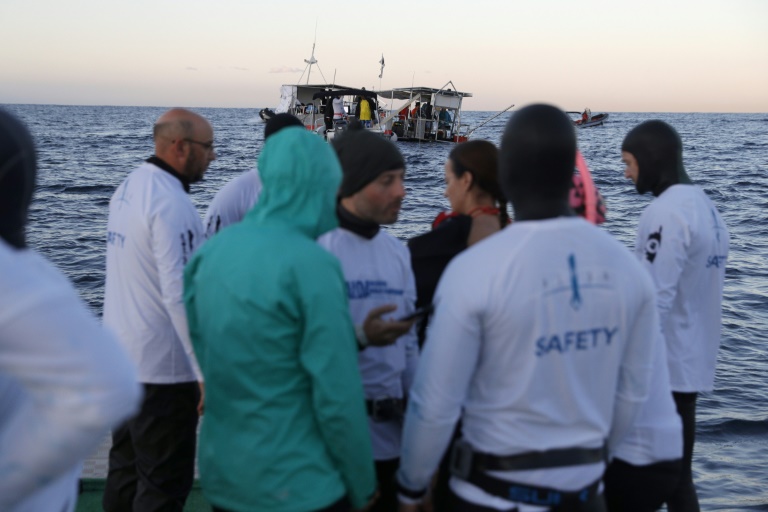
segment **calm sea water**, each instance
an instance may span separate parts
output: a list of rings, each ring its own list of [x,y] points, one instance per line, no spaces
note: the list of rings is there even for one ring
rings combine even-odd
[[[768,114],[724,114],[612,113],[604,126],[579,130],[579,144],[608,206],[608,220],[604,227],[630,248],[633,243],[639,214],[652,198],[637,196],[631,183],[624,179],[619,147],[624,136],[637,123],[656,117],[675,125],[685,142],[685,164],[692,178],[708,192],[720,209],[731,232],[731,250],[726,277],[722,344],[719,355],[715,392],[700,397],[694,470],[703,510],[768,510],[768,279]],[[107,208],[111,193],[133,168],[152,153],[151,124],[166,109],[150,107],[90,107],[26,105],[4,105],[28,124],[38,146],[40,174],[29,230],[30,243],[69,276],[94,312],[101,313],[103,294]],[[193,186],[192,198],[202,215],[216,190],[233,177],[254,166],[262,144],[264,126],[258,117],[258,109],[199,109],[214,125],[218,158],[208,170],[205,181]],[[407,159],[407,196],[399,223],[389,229],[402,240],[424,231],[437,212],[448,207],[443,192],[442,167],[451,145],[402,143],[398,144]],[[509,114],[505,114],[479,128],[473,136],[498,143]],[[476,126],[494,113],[467,112],[463,121]]]

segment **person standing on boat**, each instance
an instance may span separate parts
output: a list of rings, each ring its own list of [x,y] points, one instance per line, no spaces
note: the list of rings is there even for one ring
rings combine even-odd
[[[452,120],[451,116],[449,112],[446,108],[441,108],[439,112],[438,118],[439,122],[439,129],[445,130],[449,130],[451,128]]]
[[[357,329],[361,349],[358,360],[363,382],[380,497],[371,511],[390,512],[397,508],[394,474],[399,463],[403,410],[418,359],[418,346],[412,320],[383,320],[382,315],[394,314],[398,319],[412,312],[416,297],[414,280],[408,252],[401,242],[380,228],[396,222],[405,193],[404,183],[405,165],[402,155],[393,143],[367,130],[353,129],[332,142],[341,163],[343,175],[337,208],[339,228],[321,237],[318,242],[340,260],[346,282],[350,312]]]
[[[262,184],[257,167],[231,180],[216,193],[207,210],[203,223],[205,230],[205,238],[209,239],[226,226],[239,222],[244,218],[246,214],[257,202],[262,189]],[[276,115],[267,122],[264,131],[264,137],[265,141],[272,135],[284,128],[290,126],[303,126],[302,122],[292,114],[282,113]]]
[[[333,103],[333,97],[330,92],[329,88],[324,92],[328,95],[325,96],[325,100],[323,108],[323,113],[325,128],[327,130],[331,130],[333,127],[333,118],[334,114]]]
[[[333,118],[334,122],[338,122],[344,120],[345,114],[343,100],[339,95],[333,97],[332,103],[333,111]]]
[[[421,104],[418,100],[415,104],[414,108],[411,110],[410,114],[410,118],[412,119],[416,119],[420,117],[421,117]]]
[[[197,423],[203,407],[202,376],[191,345],[182,296],[183,267],[204,239],[203,223],[188,195],[190,184],[199,181],[215,157],[212,126],[201,116],[188,110],[176,108],[165,112],[154,125],[155,154],[128,175],[110,199],[107,229],[106,280],[104,302],[104,324],[113,330],[138,367],[138,377],[145,389],[145,399],[137,416],[113,432],[103,504],[105,511],[181,511],[193,484]]]
[[[104,329],[78,296],[71,283],[49,262],[27,246],[26,224],[35,186],[37,167],[34,145],[26,127],[7,112],[0,110],[0,276],[0,510],[6,512],[75,511],[82,460],[92,453],[111,429],[135,413],[140,403],[141,389],[136,380],[136,369],[113,335]]]
[[[670,512],[698,511],[699,507],[691,469],[695,435],[695,412],[698,393],[713,391],[717,354],[720,343],[723,285],[729,248],[729,233],[718,210],[702,189],[692,183],[684,168],[682,142],[675,129],[661,120],[643,122],[628,133],[622,144],[622,161],[626,164],[625,177],[633,181],[639,194],[650,192],[655,198],[641,214],[635,246],[635,254],[653,278],[656,286],[661,324],[667,351],[670,382],[675,403],[683,424],[684,447],[682,483],[667,504]]]
[[[607,233],[574,214],[568,204],[577,147],[573,123],[560,109],[547,105],[531,105],[516,112],[505,128],[501,146],[499,172],[503,193],[514,205],[515,223],[455,256],[442,276],[435,295],[436,309],[409,399],[403,436],[402,463],[397,475],[402,511],[415,511],[450,440],[457,420],[462,419],[462,439],[454,445],[451,486],[457,511],[514,510],[602,511],[604,507],[600,486],[608,449],[624,438],[649,390],[653,349],[649,341],[659,329],[652,281],[630,252]]]
[[[357,115],[358,119],[362,125],[366,128],[372,128],[372,118],[374,109],[373,102],[364,96],[360,95],[362,96],[358,96]]]

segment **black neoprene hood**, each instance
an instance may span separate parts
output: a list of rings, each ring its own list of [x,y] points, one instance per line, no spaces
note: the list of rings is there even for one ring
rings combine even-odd
[[[658,120],[651,120],[640,124],[629,132],[622,143],[622,151],[632,154],[636,159],[638,166],[638,175],[636,185],[637,193],[644,194],[651,191],[655,197],[659,195],[670,186],[679,183],[686,183],[690,181],[683,167],[682,148],[682,141],[674,128],[665,122]]]

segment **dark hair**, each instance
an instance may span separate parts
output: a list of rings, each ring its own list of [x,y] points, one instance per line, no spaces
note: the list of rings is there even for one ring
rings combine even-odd
[[[502,229],[509,223],[509,217],[507,211],[507,201],[501,189],[498,178],[498,150],[494,144],[486,140],[471,140],[456,145],[450,153],[448,158],[452,161],[454,173],[458,179],[468,171],[473,179],[471,186],[476,186],[488,193],[497,201],[500,212],[499,216]]]

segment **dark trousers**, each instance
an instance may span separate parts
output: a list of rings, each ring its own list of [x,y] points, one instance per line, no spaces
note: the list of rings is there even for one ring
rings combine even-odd
[[[193,484],[196,441],[196,431],[198,420],[197,407],[200,397],[198,382],[176,384],[144,384],[145,397],[138,415],[114,431],[112,435],[113,444],[109,454],[109,469],[103,499],[103,507],[106,512],[182,512],[185,502]]]
[[[697,393],[682,393],[672,392],[678,413],[682,419],[684,448],[683,457],[683,463],[680,484],[667,502],[668,512],[700,512],[698,499],[692,476],[692,461],[695,438],[695,418]]]
[[[314,511],[315,512],[351,512],[351,506],[347,498],[344,497],[328,507]],[[213,512],[234,512],[229,510],[213,506],[212,508]],[[393,512],[397,510],[394,508]]]
[[[607,506],[609,512],[655,512],[666,502],[679,485],[682,466],[682,460],[665,461],[653,464],[641,466],[632,465],[620,459],[614,459],[608,467],[604,477],[605,492],[604,493]]]
[[[465,500],[454,493],[449,488],[449,498],[451,505],[448,510],[451,512],[500,512],[498,509],[475,504]],[[554,507],[549,510],[555,512],[606,512],[605,502],[602,495],[598,495],[588,502],[583,504],[576,508],[570,507]],[[516,512],[518,509],[515,506],[502,512]],[[435,512],[443,512],[441,511],[435,510]]]
[[[378,498],[368,512],[390,512],[397,511],[398,507],[397,492],[395,481],[395,475],[399,466],[400,458],[385,460],[376,460],[375,465],[379,494]]]

